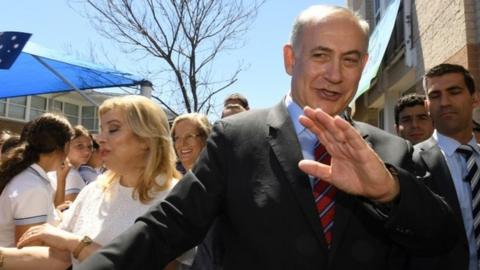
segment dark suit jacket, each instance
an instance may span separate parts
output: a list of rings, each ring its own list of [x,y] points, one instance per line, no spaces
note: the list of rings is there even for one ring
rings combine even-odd
[[[444,269],[459,270],[467,270],[469,263],[469,248],[463,223],[463,220],[456,191],[448,166],[439,146],[434,138],[429,139],[416,145],[415,146],[415,153],[413,157],[418,175],[426,175],[423,180],[434,192],[443,197],[451,207],[456,217],[457,223],[457,228],[460,236],[453,249],[447,253],[432,257],[413,257],[411,269],[431,269],[440,270]]]
[[[452,213],[447,204],[401,167],[411,170],[411,145],[404,140],[368,125],[360,123],[353,124],[384,161],[398,167],[401,192],[386,221],[365,199],[339,192],[336,197],[336,210],[331,251],[327,249],[316,209],[308,176],[299,170],[298,163],[302,158],[300,146],[284,102],[270,109],[245,112],[225,119],[215,124],[213,132],[193,171],[186,174],[166,199],[138,220],[130,229],[83,263],[79,269],[157,269],[202,240],[215,217],[219,217],[225,246],[224,269],[379,269],[401,269],[405,266],[407,250],[413,253],[435,253],[449,248],[457,236],[449,228],[455,221]]]

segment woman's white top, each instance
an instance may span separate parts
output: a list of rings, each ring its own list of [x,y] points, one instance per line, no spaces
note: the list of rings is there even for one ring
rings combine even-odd
[[[129,228],[139,216],[143,215],[153,205],[164,199],[174,185],[167,189],[156,194],[155,198],[151,201],[145,204],[141,203],[138,199],[133,199],[132,194],[134,188],[122,186],[118,181],[114,181],[113,186],[109,188],[108,192],[104,192],[103,187],[99,186],[103,175],[97,180],[86,186],[80,193],[70,207],[64,214],[60,228],[78,235],[83,236],[87,235],[95,242],[101,245],[107,244],[114,238]],[[74,267],[78,262],[73,260]],[[188,259],[193,260],[193,257]]]
[[[71,167],[66,177],[65,190],[65,195],[76,194],[80,193],[80,192],[86,185],[84,180],[80,174],[78,170],[78,169]],[[51,180],[51,184],[54,190],[58,189],[57,188],[57,176],[56,171],[52,171],[47,173],[49,177]]]
[[[3,191],[0,195],[0,247],[15,247],[15,226],[23,225],[27,225],[46,222],[54,224],[58,221],[58,217],[56,216],[53,202],[54,192],[46,172],[37,164],[33,164],[11,179]]]

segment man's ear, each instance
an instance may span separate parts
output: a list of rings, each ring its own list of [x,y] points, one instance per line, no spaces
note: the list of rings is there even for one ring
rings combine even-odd
[[[424,106],[425,110],[430,117],[429,105],[429,101],[428,98],[425,98],[424,102]]]
[[[472,93],[473,103],[473,108],[476,108],[480,106],[480,97],[479,93],[477,89],[476,88],[473,94]]]
[[[369,55],[368,53],[364,53],[366,54],[362,55],[361,59],[362,63],[362,72],[365,67],[368,61]]]
[[[399,136],[400,135],[399,128],[397,124],[394,124],[394,128],[395,130],[397,135]]]
[[[293,46],[290,44],[285,44],[283,48],[284,64],[285,72],[286,70],[287,74],[292,75],[294,66],[295,64],[295,58]]]

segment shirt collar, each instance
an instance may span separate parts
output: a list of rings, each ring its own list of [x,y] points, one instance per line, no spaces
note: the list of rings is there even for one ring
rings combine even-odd
[[[285,97],[285,104],[288,111],[291,119],[293,123],[296,134],[298,138],[302,137],[303,138],[316,143],[318,141],[316,136],[309,130],[302,125],[299,121],[299,117],[304,114],[303,113],[303,109],[296,103],[293,100],[290,93]]]
[[[46,172],[45,171],[41,166],[36,163],[35,163],[30,166],[30,168],[31,168],[36,172],[37,172],[39,176],[40,176],[45,180],[49,182],[49,177],[48,177]]]
[[[435,129],[432,136],[438,143],[439,145],[443,150],[447,156],[451,156],[455,153],[456,153],[457,148],[462,144],[460,143],[456,140],[450,137],[444,135],[440,133]],[[480,148],[476,141],[472,133],[472,137],[471,139],[467,144],[472,147],[473,150],[478,154],[480,154]]]

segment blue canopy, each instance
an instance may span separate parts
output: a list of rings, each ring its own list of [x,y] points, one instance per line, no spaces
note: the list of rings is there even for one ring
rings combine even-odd
[[[110,87],[131,86],[140,84],[143,80],[131,74],[110,69],[94,64],[76,60],[67,55],[43,48],[29,41],[10,69],[0,69],[0,98],[41,94],[75,90],[107,88]]]

